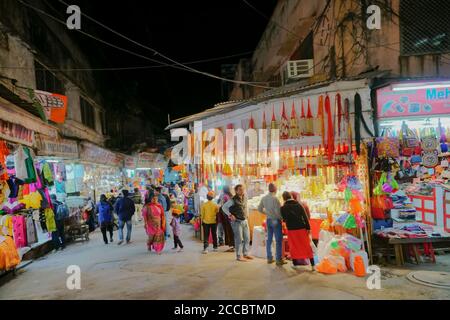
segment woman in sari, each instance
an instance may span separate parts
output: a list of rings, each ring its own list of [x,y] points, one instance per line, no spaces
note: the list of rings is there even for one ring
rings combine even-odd
[[[164,247],[165,241],[165,233],[166,223],[165,219],[164,210],[162,206],[158,202],[158,197],[154,196],[147,202],[142,211],[143,216],[145,224],[144,224],[146,232],[148,236],[147,246],[149,251],[154,250],[157,254],[161,254]]]

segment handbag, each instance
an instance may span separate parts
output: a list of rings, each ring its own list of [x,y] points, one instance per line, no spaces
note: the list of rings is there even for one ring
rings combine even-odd
[[[420,154],[421,152],[420,140],[417,136],[413,130],[409,129],[405,122],[403,122],[399,137],[401,145],[401,154],[404,156],[408,157],[413,155],[414,154]]]
[[[425,151],[433,151],[437,149],[438,147],[438,140],[434,137],[424,137],[426,138],[422,138],[422,149]]]
[[[429,168],[435,168],[439,163],[439,155],[437,150],[432,150],[434,151],[424,151],[422,157],[422,163],[424,167]]]
[[[398,138],[396,137],[392,137],[388,136],[389,132],[388,128],[387,130],[383,130],[381,137],[376,138],[377,148],[377,154],[379,158],[398,158],[400,155],[400,143]]]

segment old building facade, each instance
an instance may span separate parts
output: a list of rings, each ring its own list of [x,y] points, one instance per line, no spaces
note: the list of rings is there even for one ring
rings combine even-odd
[[[449,36],[447,18],[448,5],[442,0],[433,0],[422,4],[409,0],[368,1],[362,0],[280,0],[256,49],[250,63],[251,77],[244,78],[242,72],[236,72],[236,80],[263,82],[272,87],[279,87],[291,82],[302,81],[306,84],[332,79],[344,79],[360,75],[373,70],[386,71],[384,76],[390,78],[416,78],[445,77],[450,74]],[[230,100],[244,99],[260,94],[264,89],[241,85],[236,85],[230,96]],[[303,77],[287,77],[288,61],[310,61],[310,68],[301,68],[310,75]],[[374,18],[380,23],[380,28],[370,29],[367,23],[372,23]]]

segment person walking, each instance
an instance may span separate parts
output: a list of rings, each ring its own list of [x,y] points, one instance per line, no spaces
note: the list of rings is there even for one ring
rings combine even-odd
[[[244,187],[239,184],[235,186],[235,196],[226,203],[224,204],[222,208],[225,213],[231,219],[234,236],[235,249],[236,253],[236,260],[242,262],[246,262],[253,259],[248,253],[249,249],[250,238],[250,234],[248,222],[248,212],[247,203],[244,191]]]
[[[160,203],[156,195],[152,198],[147,200],[142,212],[144,221],[144,226],[148,237],[147,244],[148,251],[154,250],[157,254],[161,254],[165,244],[165,233],[166,223],[165,219],[164,210]]]
[[[174,247],[171,249],[176,250],[178,249],[178,252],[182,252],[184,247],[180,239],[181,233],[180,217],[181,211],[177,209],[172,209],[172,219],[170,223],[172,230],[174,242]]]
[[[161,189],[161,193],[164,198],[166,203],[165,212],[165,218],[167,222],[171,221],[171,215],[172,217],[171,210],[172,210],[171,205],[171,201],[169,195],[169,189],[166,187],[165,187]],[[166,238],[169,238],[170,236],[170,230],[171,228],[169,223],[166,223],[166,228],[165,232]]]
[[[167,218],[167,212],[170,212],[170,207],[167,206],[167,201],[166,199],[162,193],[162,187],[159,186],[154,189],[154,197],[155,195],[158,199],[158,202],[161,206],[163,209],[164,213],[166,216]],[[165,237],[166,239],[170,237],[170,227],[168,230],[166,226],[165,235]]]
[[[136,226],[139,222],[143,221],[142,220],[142,214],[141,214],[143,206],[142,196],[139,189],[138,188],[134,188],[134,192],[131,198],[133,201],[135,205],[135,213],[134,218]]]
[[[65,238],[65,219],[69,216],[69,212],[67,206],[62,202],[58,201],[56,195],[52,193],[51,199],[54,211],[55,220],[56,226],[57,231],[52,233],[53,240],[56,250],[60,249],[64,251],[66,243]]]
[[[226,185],[223,188],[219,203],[220,203],[220,207],[218,217],[220,217],[219,221],[221,225],[221,228],[218,227],[219,233],[218,231],[219,237],[219,244],[222,236],[225,243],[224,244],[230,247],[226,252],[235,252],[234,245],[234,235],[230,219],[225,213],[221,207],[230,200],[233,196],[230,191],[230,187]],[[221,234],[223,230],[223,235]]]
[[[135,205],[133,201],[128,197],[129,193],[128,190],[123,190],[122,193],[123,197],[118,200],[115,205],[115,210],[118,215],[119,219],[119,240],[118,245],[122,244],[124,239],[123,236],[123,229],[126,223],[127,229],[127,233],[126,240],[127,244],[131,242],[132,222],[132,218],[135,212]]]
[[[94,218],[95,212],[95,204],[91,197],[88,197],[87,200],[86,204],[84,208],[84,212],[85,212],[87,216],[86,223],[88,224],[89,228],[89,232],[91,232],[95,231],[96,228],[95,223],[95,216]]]
[[[194,186],[194,216],[198,217],[199,215],[200,217],[200,211],[201,203],[199,189],[198,183],[195,183]]]
[[[283,206],[281,208],[281,215],[286,224],[288,231],[288,241],[290,254],[293,262],[293,268],[297,269],[301,264],[304,259],[309,259],[313,272],[314,270],[314,261],[313,252],[311,247],[310,230],[310,224],[305,209],[301,204],[301,203],[292,199],[292,195],[287,191],[282,194],[284,202]]]
[[[203,254],[208,254],[209,240],[210,232],[212,235],[213,245],[213,249],[215,252],[218,250],[217,237],[217,215],[219,211],[219,208],[217,204],[213,202],[214,196],[214,192],[210,191],[207,195],[207,202],[201,206],[201,219],[203,228],[204,242],[204,247]]]
[[[113,243],[113,209],[112,205],[108,201],[106,195],[102,194],[99,202],[96,206],[96,210],[98,214],[98,218],[101,232],[102,232],[104,243],[108,245],[107,230],[109,233],[109,242]]]
[[[282,256],[282,244],[283,240],[282,223],[282,217],[280,211],[281,206],[280,202],[276,196],[277,188],[273,183],[270,183],[268,189],[269,193],[262,198],[258,207],[258,211],[262,213],[267,216],[266,222],[267,232],[267,241],[266,245],[267,257],[267,262],[271,265],[274,261],[272,253],[272,248],[273,238],[275,235],[276,249],[276,265],[279,266],[286,264]]]

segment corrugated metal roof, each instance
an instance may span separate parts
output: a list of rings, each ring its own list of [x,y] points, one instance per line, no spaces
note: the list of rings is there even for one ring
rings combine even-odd
[[[390,71],[373,71],[353,77],[343,79],[322,81],[310,84],[306,81],[297,82],[269,90],[251,99],[245,100],[238,102],[234,101],[221,103],[212,108],[190,116],[176,120],[170,125],[165,128],[167,130],[188,125],[189,123],[209,117],[225,113],[241,108],[249,106],[272,99],[303,92],[314,89],[324,87],[336,82],[351,81],[374,78],[385,75]]]

